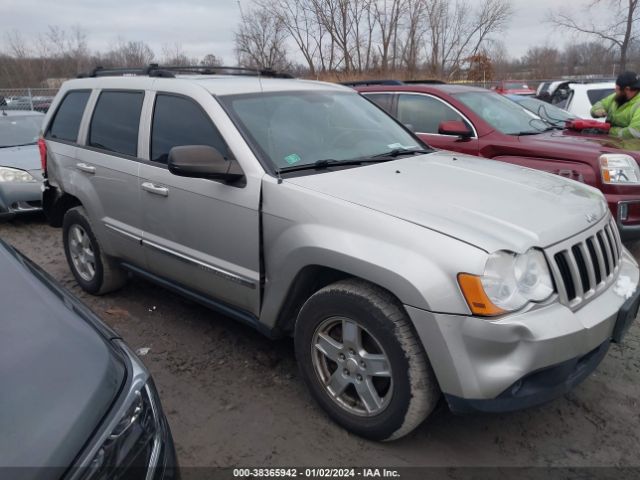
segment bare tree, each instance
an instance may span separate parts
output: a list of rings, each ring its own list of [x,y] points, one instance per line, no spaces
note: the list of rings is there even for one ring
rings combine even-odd
[[[280,16],[274,14],[265,6],[256,5],[249,11],[241,14],[241,22],[235,34],[235,46],[239,64],[243,66],[265,69],[281,70],[286,69],[289,63],[286,56],[285,42],[287,34],[286,28]]]
[[[597,6],[603,6],[607,8],[608,13],[600,15],[597,20],[592,17],[583,18],[583,15],[565,10],[548,12],[548,21],[557,27],[603,41],[607,42],[617,47],[619,54],[620,71],[624,71],[627,67],[628,51],[630,46],[637,37],[637,24],[640,17],[640,11],[638,7],[638,0],[591,0],[588,7],[582,10],[587,12]]]
[[[142,67],[148,65],[153,62],[155,55],[152,49],[145,43],[141,41],[126,41],[119,39],[116,45],[108,52],[103,57],[104,61],[102,66],[135,67]]]
[[[557,49],[549,47],[530,47],[522,60],[533,76],[533,78],[542,79],[548,78],[562,74],[558,70],[559,61],[561,56],[559,51]]]
[[[179,66],[189,66],[198,64],[198,60],[188,56],[185,52],[180,42],[175,42],[172,44],[164,44],[162,47],[162,63],[166,65]]]
[[[393,47],[397,48],[398,30],[400,26],[400,20],[407,3],[405,0],[383,0],[373,2],[374,17],[378,27],[380,36],[380,41],[378,49],[382,71],[387,71],[390,66],[394,69],[397,59],[396,57],[397,53]]]
[[[506,25],[513,12],[509,2],[505,0],[484,0],[478,8],[473,9],[466,0],[458,0],[454,3],[444,0],[425,0],[425,9],[429,27],[428,34],[429,45],[428,64],[432,73],[441,76],[452,76],[459,70],[463,59],[475,56],[491,34],[502,31]]]
[[[204,56],[200,62],[200,65],[205,66],[222,66],[222,59],[221,59],[217,56],[213,54],[208,54]]]
[[[279,19],[288,33],[288,37],[292,39],[305,61],[310,75],[315,77],[316,71],[322,69],[324,60],[321,55],[323,42],[326,33],[318,22],[314,11],[313,0],[259,0],[255,2],[263,8],[270,8]]]

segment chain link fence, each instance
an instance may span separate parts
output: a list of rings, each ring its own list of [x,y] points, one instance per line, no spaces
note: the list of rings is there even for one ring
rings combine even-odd
[[[25,88],[21,89],[0,89],[0,109],[11,110],[33,110],[46,113],[58,90],[55,88]]]

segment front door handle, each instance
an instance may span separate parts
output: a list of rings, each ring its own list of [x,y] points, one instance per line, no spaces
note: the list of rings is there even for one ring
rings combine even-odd
[[[168,196],[169,192],[169,190],[167,187],[156,185],[150,182],[144,182],[141,184],[141,188],[146,191],[150,193],[162,196]]]
[[[76,168],[81,171],[86,173],[95,174],[95,170],[96,170],[94,166],[88,165],[85,163],[78,163],[77,165],[76,163]]]

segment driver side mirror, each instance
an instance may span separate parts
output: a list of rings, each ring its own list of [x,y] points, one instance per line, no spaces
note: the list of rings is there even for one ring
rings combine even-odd
[[[174,146],[169,152],[168,157],[168,169],[173,174],[179,176],[217,180],[221,180],[227,183],[237,183],[244,179],[244,174],[236,160],[227,160],[216,148],[205,145]]]
[[[439,134],[444,135],[458,136],[462,139],[467,139],[472,137],[473,133],[464,122],[455,120],[456,121],[444,121],[439,124],[438,131]]]

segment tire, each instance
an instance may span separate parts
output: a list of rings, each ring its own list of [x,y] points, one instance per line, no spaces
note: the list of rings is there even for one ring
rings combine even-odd
[[[369,439],[383,441],[400,438],[415,429],[434,409],[441,395],[437,381],[423,348],[406,313],[396,298],[384,289],[357,279],[349,279],[334,283],[318,291],[307,300],[300,311],[295,328],[295,350],[302,376],[313,397],[334,421],[355,434]]]
[[[65,214],[63,221],[63,239],[64,249],[68,264],[76,280],[83,290],[94,295],[102,295],[121,288],[126,282],[127,278],[126,272],[120,268],[114,260],[104,254],[102,249],[94,234],[92,226],[84,208],[80,206],[69,209]]]

